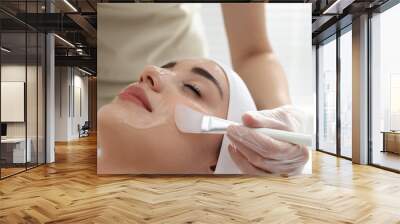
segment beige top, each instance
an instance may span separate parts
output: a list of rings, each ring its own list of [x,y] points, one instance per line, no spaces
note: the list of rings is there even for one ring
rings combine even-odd
[[[101,3],[97,5],[98,11],[98,21],[97,25],[98,47],[97,69],[98,73],[97,79],[98,91],[98,108],[110,101],[117,95],[122,88],[133,82],[138,80],[140,73],[145,65],[151,64],[160,66],[164,63],[176,58],[193,57],[204,57],[205,53],[200,16],[200,4],[187,4],[127,3]]]

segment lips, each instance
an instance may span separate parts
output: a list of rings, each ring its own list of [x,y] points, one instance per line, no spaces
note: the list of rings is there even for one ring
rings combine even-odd
[[[147,111],[152,112],[152,108],[150,103],[144,90],[141,88],[137,86],[134,85],[127,88],[120,93],[119,96],[120,99],[129,101],[134,103],[142,107],[147,110]]]

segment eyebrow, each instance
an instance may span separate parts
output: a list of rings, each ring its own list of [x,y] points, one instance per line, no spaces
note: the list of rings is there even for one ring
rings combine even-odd
[[[221,99],[223,95],[223,92],[221,87],[219,83],[214,77],[214,76],[209,73],[208,71],[200,67],[193,67],[191,71],[195,74],[198,75],[199,75],[211,81],[217,88],[219,92]]]
[[[162,68],[173,68],[176,64],[176,62],[170,62],[166,64],[162,66],[160,67]]]

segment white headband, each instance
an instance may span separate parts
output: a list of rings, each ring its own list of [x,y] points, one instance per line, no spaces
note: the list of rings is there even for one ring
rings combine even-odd
[[[247,87],[243,81],[235,71],[228,66],[220,62],[213,59],[224,71],[226,75],[228,81],[229,87],[229,103],[227,117],[228,120],[243,123],[241,118],[244,113],[248,111],[252,111],[256,110],[256,106]],[[240,174],[242,173],[236,165],[229,154],[228,147],[231,142],[225,133],[222,143],[216,169],[214,173],[217,174]]]

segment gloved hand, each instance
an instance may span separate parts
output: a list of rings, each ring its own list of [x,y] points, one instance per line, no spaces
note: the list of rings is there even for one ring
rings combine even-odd
[[[227,128],[227,135],[230,139],[232,143],[228,149],[233,160],[243,173],[257,175],[264,175],[267,173],[278,174],[286,176],[299,174],[308,160],[309,156],[307,147],[283,142],[250,129],[263,127],[288,131],[301,131],[304,114],[302,111],[290,105],[286,105],[270,110],[254,111],[248,112],[242,116],[243,124],[248,127],[233,125]]]

